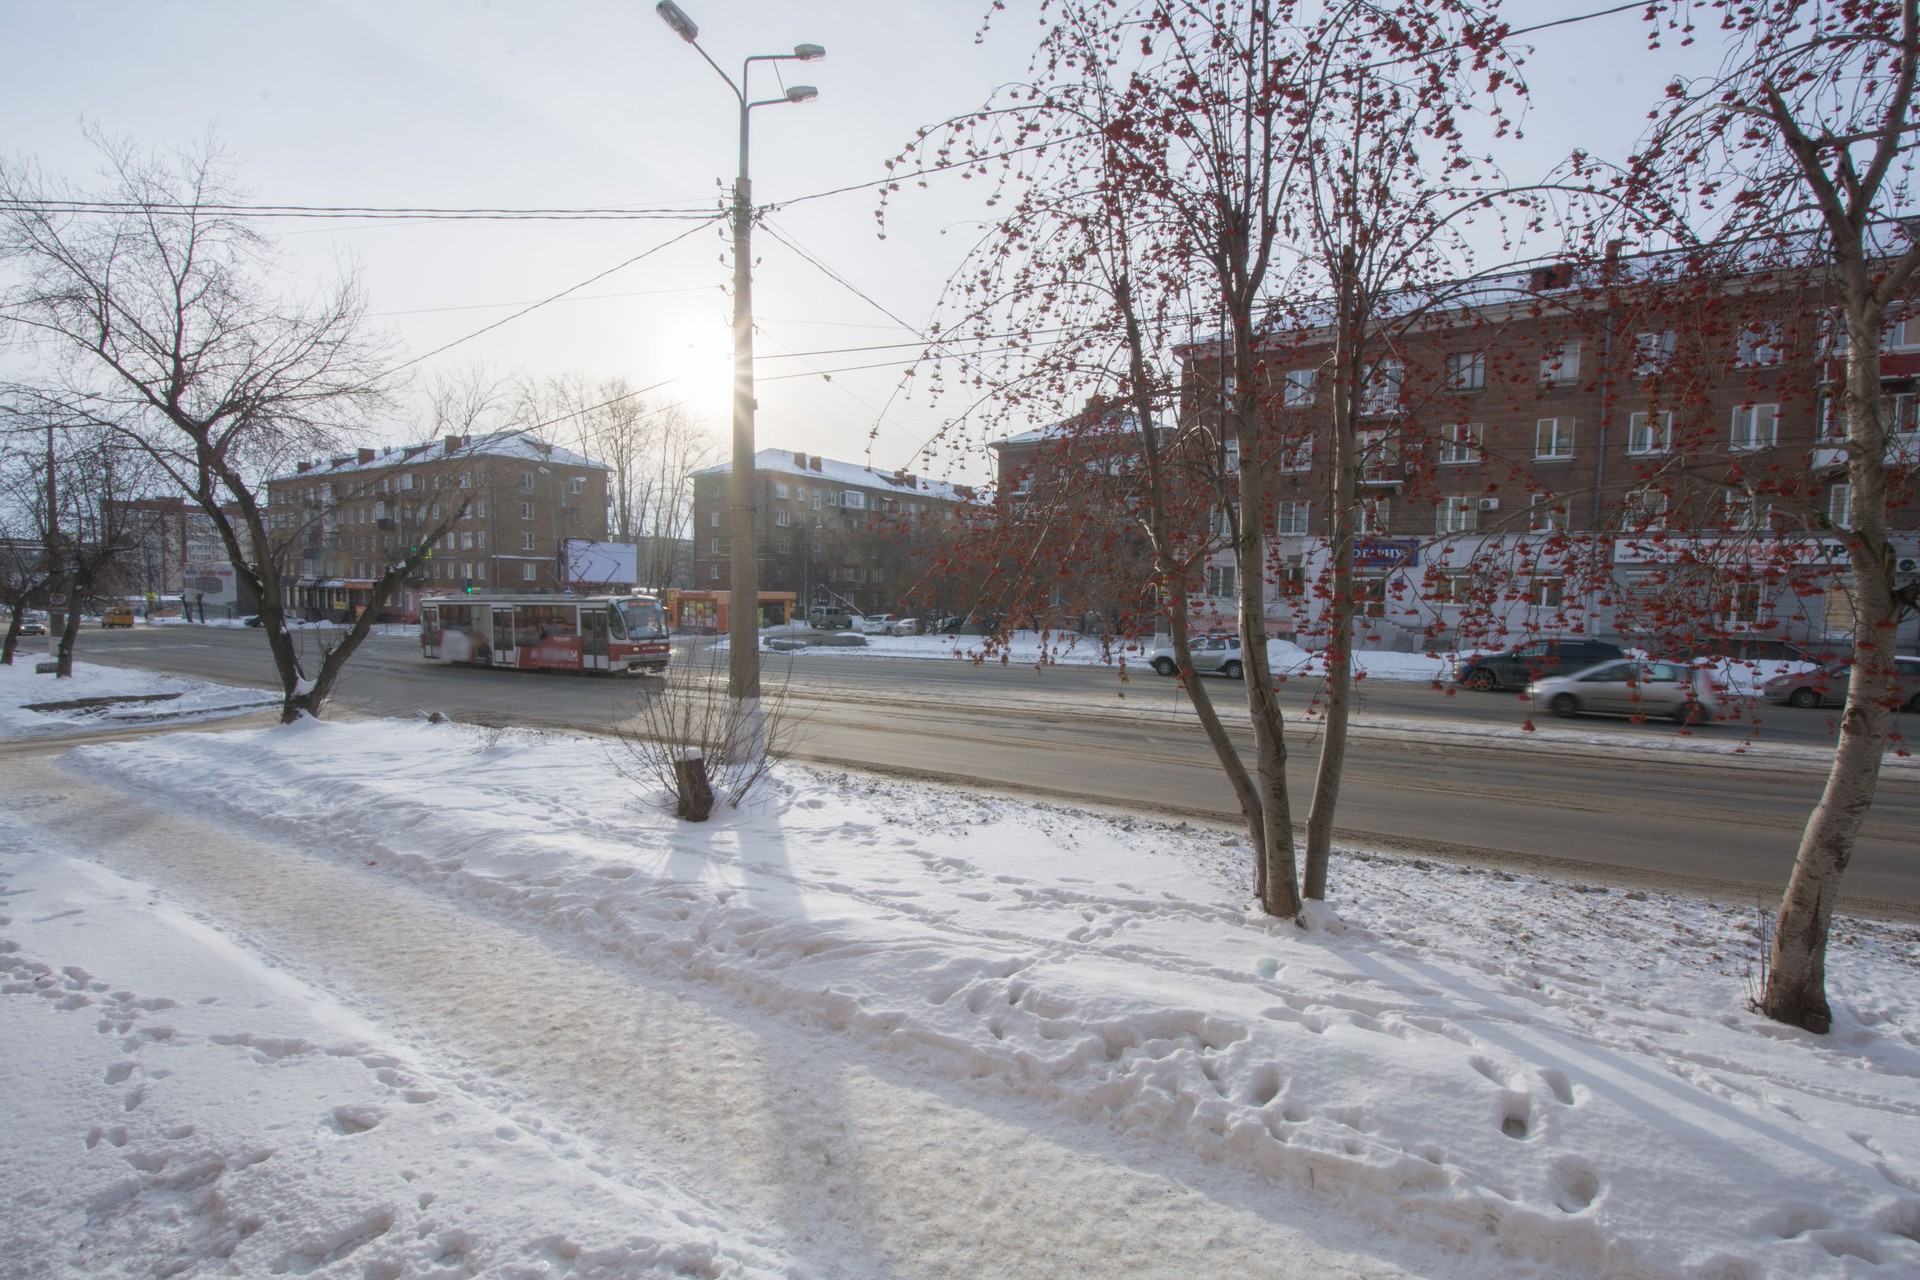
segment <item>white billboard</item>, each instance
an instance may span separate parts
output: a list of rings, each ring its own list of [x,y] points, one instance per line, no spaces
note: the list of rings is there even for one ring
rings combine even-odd
[[[566,548],[568,583],[583,585],[603,585],[612,584],[630,587],[637,584],[638,548],[636,544],[569,539]]]

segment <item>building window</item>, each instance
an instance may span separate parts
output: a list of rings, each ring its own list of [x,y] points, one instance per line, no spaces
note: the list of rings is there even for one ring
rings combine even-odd
[[[475,533],[475,543],[476,549],[485,550],[487,543],[487,533],[483,530]]]
[[[1447,424],[1440,427],[1441,447],[1439,453],[1439,463],[1453,465],[1475,463],[1480,460],[1481,424]]]
[[[1232,597],[1235,593],[1235,566],[1230,564],[1208,566],[1206,594],[1215,597]]]
[[[1283,393],[1283,402],[1286,407],[1302,407],[1311,406],[1315,401],[1316,370],[1304,369],[1286,372]]]
[[[1782,358],[1783,328],[1777,321],[1746,326],[1737,336],[1735,364],[1743,368],[1778,365]]]
[[[1551,346],[1543,353],[1540,364],[1540,378],[1543,383],[1551,385],[1570,385],[1578,382],[1580,366],[1580,344],[1576,341]]]
[[[867,496],[859,491],[847,490],[842,493],[839,505],[844,509],[855,510],[865,510],[867,506]]]
[[[1436,533],[1443,534],[1470,532],[1477,526],[1477,503],[1471,496],[1447,496],[1436,509]]]
[[[1639,333],[1635,340],[1635,376],[1648,377],[1657,375],[1664,371],[1671,360],[1676,347],[1676,335],[1672,331]]]
[[[1890,320],[1883,334],[1883,347],[1894,350],[1908,350],[1920,348],[1920,311],[1906,316]]]
[[[1628,455],[1653,455],[1666,453],[1670,448],[1672,415],[1670,411],[1656,412],[1638,412],[1630,415],[1627,448]]]
[[[1279,470],[1284,473],[1298,473],[1310,471],[1312,467],[1313,446],[1314,438],[1310,435],[1299,439],[1286,442],[1283,446],[1279,461]]]
[[[1883,400],[1883,426],[1889,432],[1896,435],[1910,435],[1920,432],[1920,395],[1910,391],[1892,394]]]
[[[785,482],[775,482],[774,486],[775,498],[782,500],[787,500],[790,496],[790,486]]]
[[[1738,406],[1732,413],[1731,443],[1734,451],[1749,451],[1771,447],[1775,444],[1777,436],[1778,407],[1775,403]]]
[[[793,520],[792,513],[784,508],[775,512],[775,526],[781,528],[792,528]]]
[[[534,518],[534,504],[530,502],[520,502],[520,517],[524,520],[530,520]]]
[[[1569,527],[1569,506],[1564,500],[1555,500],[1552,495],[1536,493],[1532,497],[1532,504],[1529,511],[1529,528],[1531,532],[1566,532]]]
[[[1361,481],[1386,481],[1399,479],[1400,445],[1398,435],[1388,429],[1356,432]]]
[[[1484,388],[1486,369],[1484,353],[1455,353],[1447,356],[1448,386],[1455,390],[1479,390]]]
[[[1399,409],[1404,375],[1404,364],[1398,360],[1389,359],[1380,361],[1369,370],[1363,384],[1361,395],[1361,413],[1366,414],[1381,414],[1395,412]]]
[[[1665,492],[1651,488],[1640,488],[1626,495],[1623,513],[1623,528],[1630,532],[1649,532],[1665,529],[1668,504],[1668,496]]]
[[[584,489],[584,479],[579,477],[570,478],[569,485],[569,493],[576,495],[583,493]]]
[[[523,491],[532,491],[534,487],[534,474],[530,472],[523,472],[520,476],[519,488]],[[404,483],[402,487],[406,487]]]
[[[472,549],[473,543],[473,533],[464,531],[459,534],[459,547],[463,550],[468,550]]]
[[[1283,501],[1278,504],[1276,522],[1276,534],[1285,535],[1306,535],[1309,531],[1310,503],[1306,501]]]
[[[486,504],[484,500],[477,500],[473,506],[473,517],[476,519],[484,519],[486,515]]]
[[[1359,500],[1355,509],[1355,533],[1362,536],[1383,534],[1388,529],[1390,501],[1384,497],[1364,497]]]
[[[524,582],[535,582],[537,578],[538,566],[533,563],[525,563],[522,567],[522,577]]]
[[[1561,601],[1566,597],[1567,583],[1566,578],[1535,578],[1527,592],[1527,597],[1536,609],[1559,609]]]
[[[568,522],[573,525],[578,525],[582,523],[582,509],[578,506],[569,506],[566,510]]]
[[[1541,418],[1537,421],[1535,458],[1539,460],[1563,460],[1572,458],[1575,420],[1570,417]]]
[[[1850,483],[1836,483],[1829,491],[1827,505],[1827,517],[1832,526],[1839,529],[1851,530],[1853,526],[1852,496]]]
[[[719,537],[714,537],[710,539],[710,546],[709,551],[711,555],[717,556],[722,554],[722,539]]]
[[[720,577],[719,564],[708,564],[709,572],[708,576],[710,581],[718,581]]]
[[[533,551],[537,549],[536,536],[533,532],[524,532],[523,536],[522,549],[526,551]]]
[[[1753,494],[1729,490],[1723,493],[1723,516],[1725,527],[1732,531],[1757,531],[1769,526],[1771,513],[1770,504]]]

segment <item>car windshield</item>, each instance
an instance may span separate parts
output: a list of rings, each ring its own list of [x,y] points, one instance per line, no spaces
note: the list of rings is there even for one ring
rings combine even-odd
[[[616,602],[617,625],[623,627],[627,637],[634,639],[648,639],[661,638],[666,635],[665,615],[660,605],[656,601],[637,599],[627,599]]]

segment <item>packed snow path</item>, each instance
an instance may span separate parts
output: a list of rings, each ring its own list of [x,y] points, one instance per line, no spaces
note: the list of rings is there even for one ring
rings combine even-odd
[[[283,974],[334,993],[393,1046],[325,1047],[227,1008],[215,1037],[270,1073],[292,1057],[329,1055],[382,1074],[385,1105],[342,1105],[315,1118],[337,1136],[371,1132],[387,1109],[452,1111],[455,1098],[498,1112],[497,1142],[543,1144],[576,1182],[687,1193],[704,1207],[678,1211],[683,1233],[720,1242],[707,1247],[608,1251],[604,1240],[556,1254],[545,1237],[581,1238],[579,1223],[547,1222],[541,1238],[506,1239],[473,1207],[397,1185],[361,1204],[290,1205],[308,1221],[281,1221],[286,1205],[248,1202],[233,1175],[213,1222],[174,1223],[182,1238],[248,1272],[395,1277],[414,1265],[493,1275],[489,1260],[519,1259],[514,1275],[769,1274],[767,1258],[786,1256],[779,1273],[813,1276],[1405,1275],[1356,1238],[1355,1228],[1276,1184],[1235,1178],[1178,1153],[1123,1142],[1034,1106],[899,1069],[828,1033],[797,1028],[696,985],[676,982],[351,863],[318,857],[82,780],[14,751],[0,764],[15,813],[8,843],[98,859],[229,936]],[[99,1098],[117,1124],[82,1123],[99,1107],[52,1096],[45,1103],[74,1110],[72,1144],[151,1172],[150,1189],[179,1185],[161,1172],[195,1127],[174,1115],[148,1133],[168,1091],[178,1002],[161,975],[93,973],[51,953],[40,958],[73,1025],[113,1024],[98,1044]],[[187,1163],[185,1177],[207,1181],[267,1160],[276,1136],[260,1132],[236,1154]],[[138,1198],[124,1187],[90,1206],[89,1232],[124,1244],[157,1230],[106,1226]],[[101,1006],[84,995],[90,986],[122,987]],[[259,1236],[230,1228],[252,1214]],[[1417,1274],[1450,1274],[1429,1259]],[[1484,1260],[1458,1274],[1487,1275]]]

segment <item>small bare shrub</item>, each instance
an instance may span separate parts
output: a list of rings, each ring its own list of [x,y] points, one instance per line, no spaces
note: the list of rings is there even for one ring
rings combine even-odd
[[[678,661],[662,679],[647,679],[634,693],[632,715],[613,728],[621,747],[614,766],[631,781],[656,783],[672,797],[678,816],[704,822],[716,796],[735,808],[765,779],[775,759],[791,748],[802,720],[791,715],[785,671],[771,681],[763,668],[761,700],[753,705],[729,697],[725,649],[706,649],[703,660]],[[762,730],[759,736],[751,732],[756,714]],[[757,736],[764,745],[756,751],[753,745]]]

